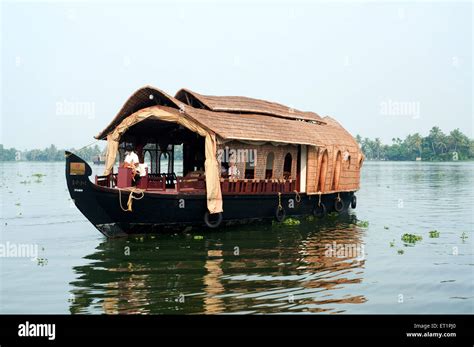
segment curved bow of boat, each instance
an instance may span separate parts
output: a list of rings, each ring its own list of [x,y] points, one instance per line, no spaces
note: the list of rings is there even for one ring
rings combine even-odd
[[[119,223],[116,223],[115,218],[110,215],[103,207],[107,205],[101,202],[102,198],[111,197],[109,198],[114,199],[110,192],[99,191],[97,186],[91,182],[89,178],[92,174],[92,170],[90,166],[87,162],[71,152],[65,151],[66,163],[66,170],[65,170],[67,186],[72,200],[76,206],[87,219],[103,234],[108,237],[126,236],[127,235]]]

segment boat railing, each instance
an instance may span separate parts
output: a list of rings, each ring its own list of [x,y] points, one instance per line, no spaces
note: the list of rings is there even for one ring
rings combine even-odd
[[[205,191],[206,187],[205,177],[188,178],[190,177],[177,177],[177,183],[176,187],[178,191],[187,191],[198,190]]]
[[[108,187],[115,187],[117,180],[117,174],[110,174],[108,175],[96,175],[95,180],[95,184],[99,186]]]
[[[223,194],[259,194],[290,193],[296,191],[296,180],[290,179],[242,179],[220,178],[221,190]],[[159,173],[157,174],[148,174],[138,182],[137,187],[147,190],[158,190],[165,191],[168,189],[173,189],[177,192],[200,192],[205,191],[206,187],[205,177],[185,177],[177,176],[173,173]],[[117,183],[117,173],[104,176],[96,176],[95,183],[100,186],[107,187],[115,187]]]
[[[165,190],[166,190],[166,181],[165,177],[162,176],[162,174],[149,174],[145,177],[147,177],[147,184],[146,188],[148,189]]]
[[[286,193],[294,192],[296,189],[296,180],[290,179],[229,179],[221,178],[221,190],[223,194],[257,194]]]

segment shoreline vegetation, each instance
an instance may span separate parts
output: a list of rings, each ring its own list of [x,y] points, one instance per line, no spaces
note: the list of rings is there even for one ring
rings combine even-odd
[[[77,150],[73,148],[69,149],[59,149],[52,143],[48,148],[27,150],[21,151],[14,148],[10,148],[8,149],[4,148],[3,144],[0,144],[0,162],[8,162],[17,161],[28,162],[32,161],[45,162],[57,162],[64,161],[64,152],[67,150],[77,155],[90,163],[100,156],[105,157],[105,149],[100,147],[97,145],[86,147]],[[182,149],[178,148],[175,153],[175,159],[180,160],[182,159]]]
[[[392,145],[382,144],[380,137],[373,140],[366,138],[362,138],[359,134],[355,138],[361,148],[367,160],[396,161],[465,161],[474,160],[474,141],[457,129],[452,130],[449,134],[445,134],[439,127],[435,126],[430,130],[428,135],[424,137],[418,133],[408,135],[405,139],[392,138]]]
[[[424,137],[417,133],[408,135],[405,139],[395,138],[392,139],[392,144],[383,144],[379,137],[372,140],[368,138],[362,138],[359,134],[355,138],[361,148],[367,160],[394,161],[465,161],[474,160],[474,140],[465,135],[458,129],[453,130],[448,134],[443,133],[440,128],[435,126],[430,131],[428,135]],[[43,149],[36,149],[20,151],[14,148],[4,148],[3,144],[0,144],[0,162],[23,161],[39,161],[43,162],[64,161],[64,149],[58,149],[53,143],[50,147]],[[75,150],[74,148],[68,149],[87,161],[92,161],[97,157],[104,154],[104,150],[96,144],[96,145]],[[182,153],[178,153],[176,159],[180,159]]]

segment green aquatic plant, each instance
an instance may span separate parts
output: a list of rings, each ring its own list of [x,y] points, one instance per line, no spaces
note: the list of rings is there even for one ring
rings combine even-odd
[[[429,237],[432,238],[439,238],[440,233],[436,230],[431,230],[433,231],[429,231]]]
[[[422,237],[418,235],[405,233],[400,239],[406,243],[411,243],[413,244],[417,242],[418,241],[422,240]]]
[[[390,228],[388,226],[384,226],[384,229],[387,230]]]
[[[272,226],[278,227],[287,226],[291,226],[300,225],[301,221],[295,218],[293,218],[289,217],[284,220],[285,221],[279,222],[275,220],[272,221]]]
[[[336,212],[332,212],[328,214],[327,213],[327,217],[332,218],[336,218],[338,217],[338,213]]]
[[[31,182],[32,181],[23,180],[25,181],[21,181],[18,183],[23,184],[30,184]]]
[[[463,232],[460,237],[462,240],[463,241],[468,238],[467,234],[464,232]]]
[[[400,249],[396,252],[400,255],[403,255],[404,254],[404,250],[402,249]]]
[[[31,176],[36,178],[36,181],[34,182],[41,183],[42,181],[41,179],[45,176],[47,175],[40,173],[34,173],[36,174],[32,174]]]
[[[306,216],[306,221],[311,222],[312,222],[316,219],[315,218],[313,215],[310,215]]]
[[[204,236],[200,235],[195,235],[194,238],[196,240],[200,240],[204,239]]]
[[[301,223],[300,220],[299,220],[295,218],[289,218],[285,219],[282,223],[282,224],[291,226],[294,225],[299,225]]]
[[[48,259],[44,258],[37,258],[37,265],[40,266],[44,266],[48,264]]]
[[[395,240],[394,240],[389,243],[390,247],[394,247],[395,245]]]
[[[368,228],[369,224],[369,222],[368,221],[364,221],[360,220],[361,221],[357,221],[356,225],[359,227],[364,228]]]

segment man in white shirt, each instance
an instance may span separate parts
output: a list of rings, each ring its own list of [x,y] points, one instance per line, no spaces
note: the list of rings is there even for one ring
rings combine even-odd
[[[140,180],[140,175],[138,169],[139,164],[139,160],[138,156],[134,151],[133,147],[128,145],[126,155],[124,160],[123,167],[132,169],[132,178],[134,182],[138,183],[139,178]]]
[[[139,159],[137,154],[134,152],[133,147],[132,148],[131,146],[127,148],[127,152],[124,161],[124,163],[128,164],[129,167],[137,167],[139,163]]]

